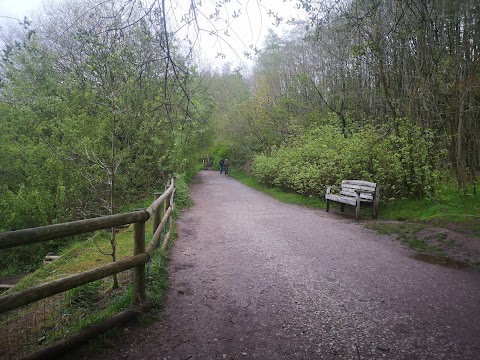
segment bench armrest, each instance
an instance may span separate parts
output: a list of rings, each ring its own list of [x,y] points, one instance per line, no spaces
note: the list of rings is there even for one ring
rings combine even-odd
[[[329,194],[331,193],[331,189],[339,189],[339,186],[331,185],[330,185],[326,187],[326,193]]]

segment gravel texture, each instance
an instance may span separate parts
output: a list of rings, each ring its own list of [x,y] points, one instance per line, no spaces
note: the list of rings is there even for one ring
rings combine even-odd
[[[282,203],[214,171],[201,171],[191,188],[194,206],[182,213],[178,222],[178,238],[171,251],[170,274],[171,287],[158,321],[148,326],[134,325],[125,329],[110,348],[88,359],[414,359],[480,359],[480,272],[453,269],[415,260],[410,252],[391,237],[380,235],[366,229],[351,216],[338,216],[335,209],[330,213]]]

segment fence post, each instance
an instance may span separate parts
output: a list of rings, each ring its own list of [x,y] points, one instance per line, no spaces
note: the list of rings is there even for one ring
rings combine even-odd
[[[134,304],[140,304],[146,300],[146,279],[145,264],[142,264],[135,267],[134,271],[133,288]],[[134,256],[145,252],[145,222],[134,223]]]
[[[168,202],[168,206],[170,206],[172,210],[172,212],[169,219],[168,226],[170,232],[172,230],[173,220],[172,222],[173,216],[174,202],[175,184],[175,179],[177,179],[173,176],[170,181],[170,183],[173,187],[173,190],[169,197]]]
[[[154,212],[153,221],[153,234],[155,234],[155,232],[157,229],[163,216],[161,208],[160,207]],[[154,201],[160,197],[163,193],[161,192],[155,192],[154,195]]]
[[[165,199],[163,206],[163,208],[162,215],[166,213],[170,204],[169,198],[170,200],[171,194],[169,197]],[[169,178],[166,185],[165,186],[165,192],[169,188],[171,180],[171,178]]]
[[[174,205],[174,198],[176,183],[176,177],[172,177],[171,182],[171,183],[173,186],[173,190],[170,196],[169,203],[172,208],[172,212],[173,211]]]

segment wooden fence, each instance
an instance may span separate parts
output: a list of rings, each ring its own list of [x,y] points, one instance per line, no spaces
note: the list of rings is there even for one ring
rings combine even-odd
[[[164,228],[168,230],[163,239],[161,248],[165,248],[171,235],[172,223],[172,214],[174,206],[175,179],[171,178],[167,184],[165,192],[156,194],[156,199],[148,208],[126,213],[64,223],[8,232],[0,233],[0,250],[19,246],[93,232],[99,230],[112,228],[124,225],[134,224],[134,238],[133,255],[121,260],[47,283],[35,286],[19,291],[0,296],[0,314],[10,311],[35,302],[121,272],[133,268],[133,304],[136,309],[142,309],[146,301],[146,266],[160,242]],[[68,339],[59,341],[28,357],[37,359],[54,357],[68,348],[89,339],[99,332],[107,329],[116,323],[122,322],[132,317],[132,310],[127,310],[102,324],[92,327],[92,331],[87,330]],[[145,246],[145,222],[153,217],[153,235],[147,246]]]

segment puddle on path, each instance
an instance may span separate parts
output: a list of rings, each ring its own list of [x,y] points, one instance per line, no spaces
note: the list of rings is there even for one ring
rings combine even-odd
[[[453,260],[448,258],[442,257],[427,254],[423,254],[419,253],[421,254],[416,254],[414,257],[415,259],[420,261],[432,264],[435,264],[451,268],[458,269],[467,269],[471,266],[469,264],[464,262]]]

